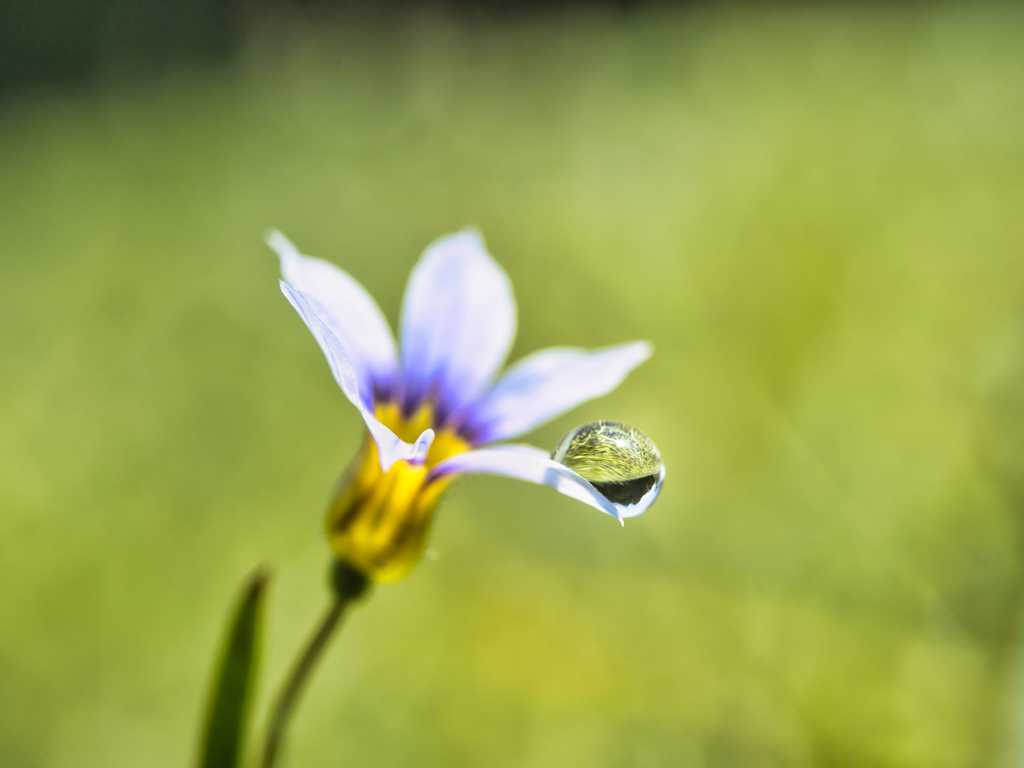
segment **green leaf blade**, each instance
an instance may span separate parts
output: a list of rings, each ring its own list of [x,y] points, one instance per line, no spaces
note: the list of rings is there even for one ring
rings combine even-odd
[[[216,668],[205,719],[198,763],[199,768],[237,768],[242,762],[250,712],[255,689],[264,601],[269,574],[261,568],[248,581],[236,610]]]

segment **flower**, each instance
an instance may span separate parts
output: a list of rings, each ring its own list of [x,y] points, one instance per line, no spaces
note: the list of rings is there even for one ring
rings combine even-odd
[[[622,521],[643,512],[659,493],[664,473],[661,469],[655,487],[634,505],[613,503],[588,481],[538,448],[522,445],[484,446],[520,435],[583,402],[612,391],[632,369],[651,356],[647,342],[633,342],[592,351],[575,348],[550,348],[525,357],[493,381],[512,344],[517,315],[509,278],[487,252],[478,231],[466,230],[441,238],[428,247],[411,274],[402,309],[401,357],[385,318],[371,296],[347,273],[324,260],[302,255],[280,232],[270,231],[266,241],[281,257],[281,290],[315,336],[342,391],[361,413],[369,434],[326,518],[327,537],[338,558],[377,581],[397,581],[411,569],[420,555],[436,505],[448,484],[461,473],[484,473],[506,475],[555,488]]]

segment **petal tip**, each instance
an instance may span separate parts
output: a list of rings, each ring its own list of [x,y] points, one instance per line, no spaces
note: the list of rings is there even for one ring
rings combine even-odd
[[[455,232],[444,235],[436,240],[425,250],[424,255],[436,253],[453,254],[458,254],[463,258],[477,258],[482,257],[496,266],[499,266],[487,249],[482,232],[477,227],[468,226]]]
[[[294,251],[295,247],[288,238],[275,228],[271,228],[266,231],[264,235],[264,242],[271,248],[280,254],[285,251]]]
[[[645,512],[653,505],[660,495],[663,486],[665,475],[665,468],[662,467],[658,480],[652,489],[642,498],[636,504],[628,506],[615,505],[620,519],[637,517]]]
[[[481,229],[472,225],[467,225],[453,235],[456,237],[465,237],[474,240],[481,248],[485,248],[485,244],[483,235]]]
[[[637,358],[637,365],[646,361],[653,355],[654,349],[653,344],[646,340],[639,340],[630,343],[630,347],[634,350]]]
[[[288,263],[300,258],[301,254],[292,242],[279,231],[275,229],[270,229],[265,235],[264,239],[267,245],[278,255],[282,272],[291,279],[291,275],[288,274]]]

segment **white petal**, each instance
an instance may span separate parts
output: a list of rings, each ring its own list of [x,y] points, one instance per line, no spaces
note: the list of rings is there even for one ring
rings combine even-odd
[[[402,310],[402,355],[405,384],[404,401],[407,411],[428,397],[436,400],[438,418],[442,421],[476,398],[505,359],[515,333],[516,315],[511,286],[507,276],[486,251],[479,233],[468,230],[440,239],[428,248],[411,274]]]
[[[287,282],[303,293],[320,318],[346,350],[351,365],[356,374],[365,404],[372,407],[375,395],[386,397],[394,383],[398,368],[395,342],[386,320],[374,300],[356,280],[335,265],[320,259],[302,255],[286,237],[273,229],[266,237],[266,243],[277,252],[280,258],[282,275]]]
[[[473,411],[464,431],[479,444],[510,438],[527,431],[590,399],[606,394],[616,388],[630,371],[651,356],[651,346],[645,342],[633,342],[594,351],[566,348],[547,349],[529,356],[510,368]]]
[[[455,455],[440,463],[431,470],[427,481],[446,475],[465,473],[479,473],[503,475],[551,487],[566,495],[583,502],[621,521],[623,516],[620,507],[609,501],[586,480],[565,466],[551,460],[546,452],[530,446],[511,445],[479,449]]]
[[[416,463],[423,463],[434,436],[433,429],[425,430],[413,445],[400,440],[392,431],[378,420],[366,405],[360,395],[358,379],[344,348],[331,330],[313,309],[308,298],[302,292],[281,280],[281,290],[312,332],[328,361],[334,376],[346,396],[359,410],[369,431],[376,442],[382,471],[387,472],[396,461],[404,460]]]

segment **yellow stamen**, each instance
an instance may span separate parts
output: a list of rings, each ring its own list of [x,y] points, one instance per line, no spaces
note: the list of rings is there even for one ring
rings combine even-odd
[[[424,484],[427,474],[433,466],[453,455],[469,450],[470,444],[452,431],[442,430],[436,434],[424,464],[414,465],[404,461],[396,462],[387,474],[381,472],[376,444],[368,435],[327,515],[326,530],[328,540],[338,557],[376,581],[391,582],[403,578],[419,559],[436,506],[451,477]],[[428,403],[406,420],[396,405],[388,404],[376,408],[377,418],[403,440],[412,442],[433,423],[433,409]]]

